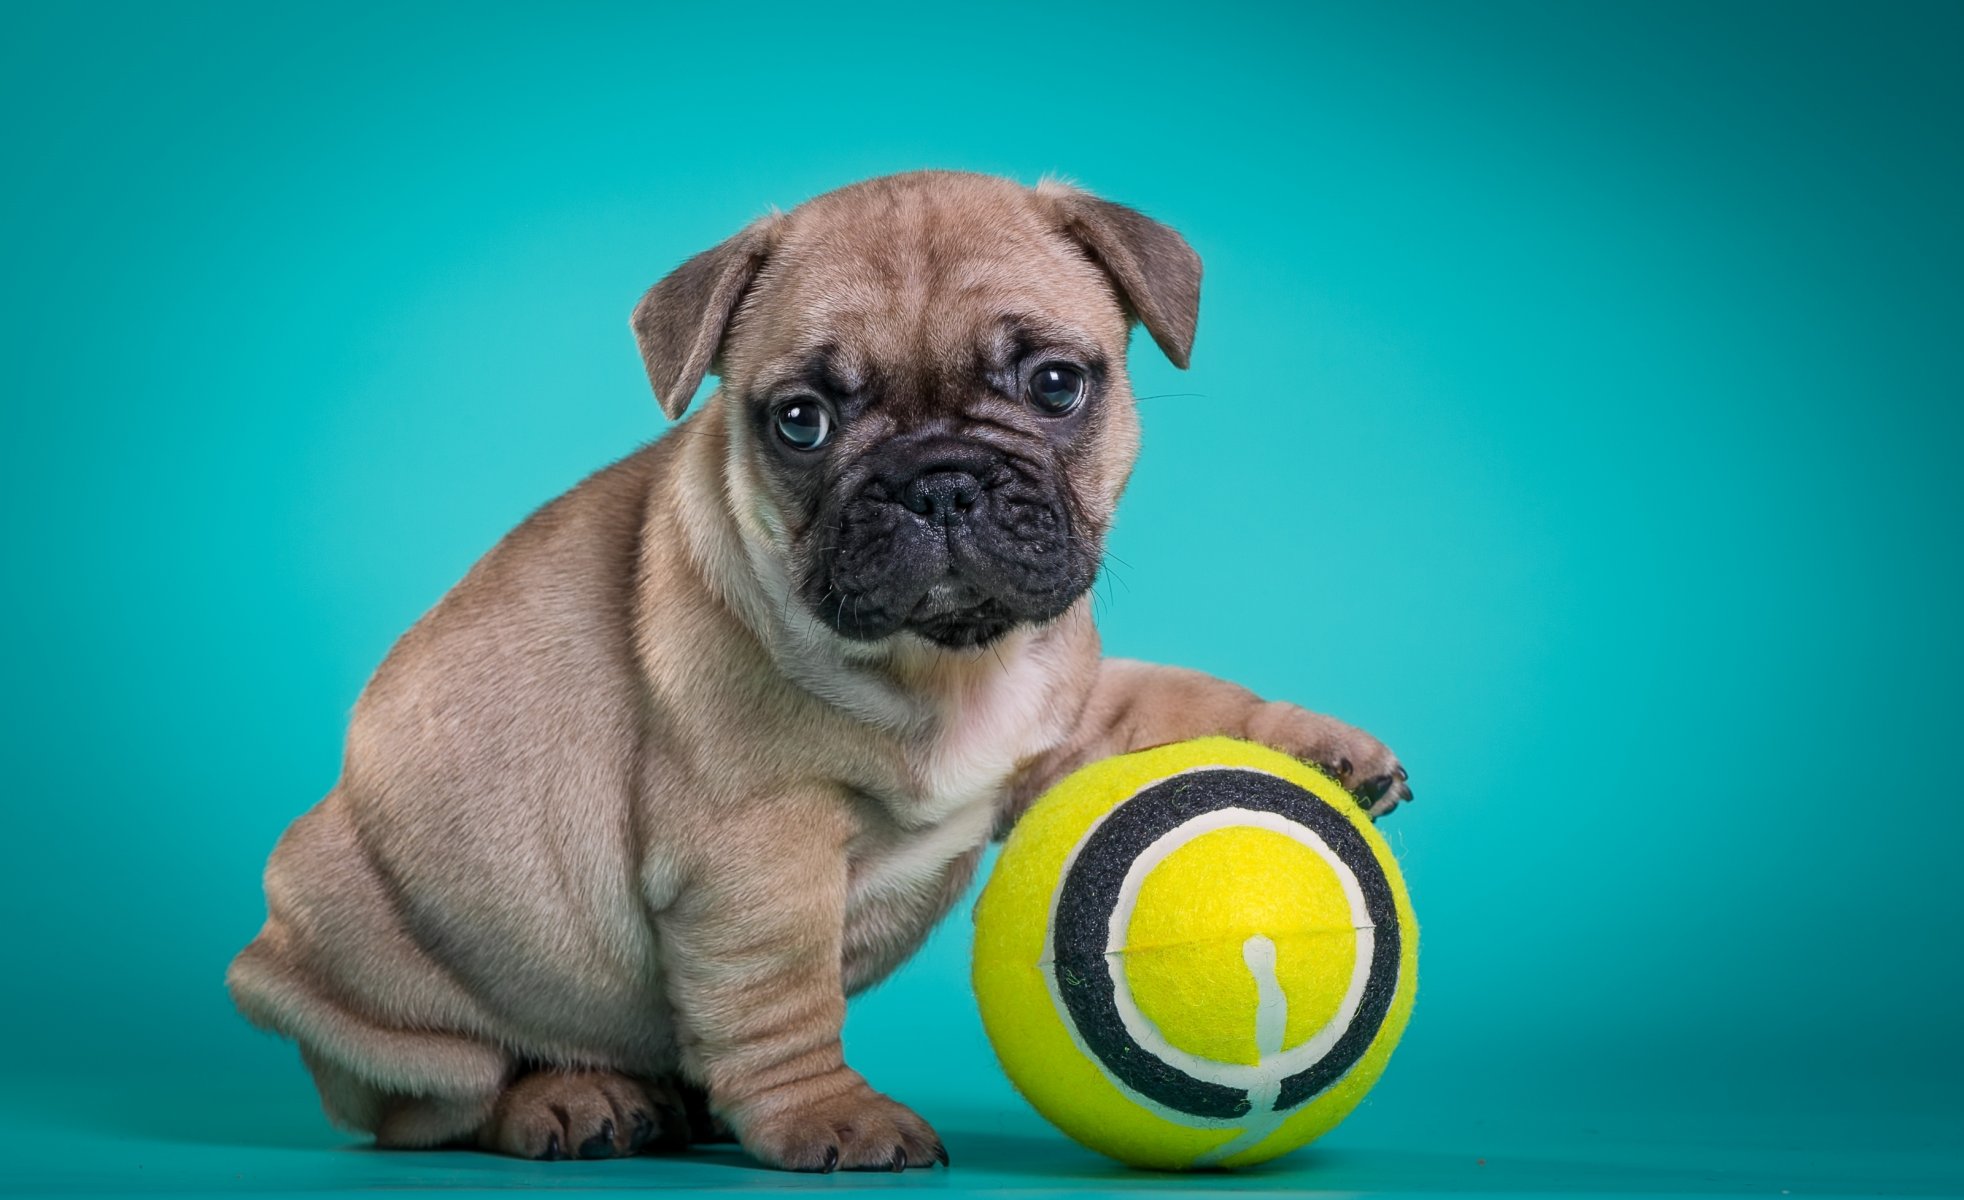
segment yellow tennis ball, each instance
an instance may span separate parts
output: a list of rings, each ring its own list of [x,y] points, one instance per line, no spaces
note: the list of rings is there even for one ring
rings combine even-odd
[[[977,904],[973,981],[987,1033],[1010,1080],[1045,1117],[1079,1142],[1132,1165],[1172,1169],[1255,1164],[1302,1146],[1335,1126],[1377,1081],[1408,1019],[1416,986],[1417,923],[1389,848],[1351,796],[1326,775],[1273,750],[1225,738],[1206,738],[1107,759],[1079,770],[1046,793],[1017,823]]]

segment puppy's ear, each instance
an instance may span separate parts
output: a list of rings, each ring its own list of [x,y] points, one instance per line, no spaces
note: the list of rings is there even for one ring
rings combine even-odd
[[[1078,241],[1111,278],[1130,317],[1143,324],[1174,366],[1187,368],[1197,324],[1202,265],[1198,255],[1178,232],[1131,208],[1093,196],[1067,185],[1047,181],[1038,192],[1048,197],[1065,232]]]
[[[774,215],[753,223],[726,241],[687,260],[645,293],[630,318],[649,379],[664,414],[674,420],[686,409],[702,379],[714,368],[728,324],[772,249],[777,219]]]

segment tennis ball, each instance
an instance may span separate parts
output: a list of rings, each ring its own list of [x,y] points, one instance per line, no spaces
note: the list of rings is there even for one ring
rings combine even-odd
[[[1171,1169],[1252,1165],[1286,1153],[1326,1133],[1354,1108],[1381,1074],[1409,1016],[1416,985],[1417,927],[1402,878],[1384,841],[1348,792],[1321,772],[1264,746],[1208,737],[1108,759],[1078,770],[1040,798],[1016,825],[978,902],[972,977],[987,1033],[1010,1080],[1045,1117],[1082,1144],[1135,1166]]]

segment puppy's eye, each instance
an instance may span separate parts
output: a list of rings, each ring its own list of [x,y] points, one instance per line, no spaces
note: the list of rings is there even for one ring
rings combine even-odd
[[[829,413],[819,404],[809,400],[799,400],[779,407],[775,412],[774,425],[777,435],[792,448],[805,451],[816,449],[830,437],[832,423]]]
[[[1054,415],[1061,415],[1074,409],[1082,400],[1086,391],[1086,379],[1081,370],[1064,363],[1050,363],[1040,366],[1032,376],[1029,390],[1032,400],[1041,410]]]

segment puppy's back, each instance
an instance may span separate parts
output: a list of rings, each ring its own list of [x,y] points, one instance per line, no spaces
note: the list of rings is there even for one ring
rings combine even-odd
[[[268,924],[227,976],[236,1000],[253,1021],[299,1040],[304,1051],[370,1080],[399,1080],[409,1092],[455,1092],[502,1074],[504,1058],[479,1038],[590,1057],[648,1059],[666,1054],[664,1022],[648,1019],[655,953],[642,912],[628,823],[645,714],[634,665],[633,621],[648,496],[673,458],[677,432],[590,477],[539,510],[497,544],[396,643],[355,706],[339,785],[286,832],[267,867]],[[568,1030],[568,992],[582,996],[579,1023]],[[446,1029],[474,1040],[427,1038]],[[343,1123],[366,1125],[359,1113],[342,1113]]]

